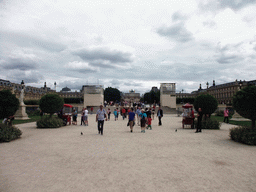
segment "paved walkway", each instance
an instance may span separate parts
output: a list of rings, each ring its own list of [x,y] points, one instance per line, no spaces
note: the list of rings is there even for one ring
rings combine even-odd
[[[0,143],[0,191],[7,192],[26,192],[45,191],[49,192],[56,191],[111,191],[136,191],[141,192],[145,191],[192,192],[208,191],[225,192],[256,192],[256,147],[236,143],[229,139],[229,129],[233,125],[222,124],[221,130],[205,130],[201,133],[194,133],[195,129],[181,129],[181,118],[174,115],[165,115],[163,119],[163,126],[157,126],[157,120],[152,120],[153,130],[140,133],[140,128],[135,125],[134,132],[130,133],[125,121],[121,119],[114,121],[112,116],[111,121],[105,122],[104,135],[98,135],[95,119],[95,115],[90,115],[89,120],[89,126],[68,126],[56,129],[36,129],[35,123],[17,125],[24,133],[20,139],[7,143]],[[85,134],[80,135],[81,131]]]

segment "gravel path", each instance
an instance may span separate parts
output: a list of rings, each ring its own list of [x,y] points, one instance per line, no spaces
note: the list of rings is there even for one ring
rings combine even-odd
[[[145,191],[198,192],[204,191],[217,192],[256,192],[256,147],[239,144],[229,139],[229,128],[235,126],[222,123],[221,130],[205,130],[201,133],[194,133],[195,129],[181,129],[181,118],[174,115],[165,115],[162,120],[164,126],[157,126],[157,119],[152,121],[153,130],[146,130],[146,133],[141,133],[140,128],[136,125],[133,133],[129,132],[129,127],[126,126],[127,120],[114,121],[112,116],[110,121],[104,123],[104,135],[98,135],[95,119],[95,115],[90,115],[89,120],[89,126],[72,125],[56,129],[36,129],[36,123],[23,124],[16,126],[24,132],[21,138],[9,143],[0,143],[0,191],[8,192],[79,191],[121,191],[136,191],[141,192]],[[81,131],[85,134],[80,135]]]

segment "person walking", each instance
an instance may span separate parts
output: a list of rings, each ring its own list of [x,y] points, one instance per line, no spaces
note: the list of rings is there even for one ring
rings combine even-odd
[[[108,116],[108,120],[110,120],[111,111],[109,107],[107,111]]]
[[[161,119],[163,116],[163,111],[159,105],[159,108],[157,114],[159,121],[158,125],[161,126],[162,124]]]
[[[151,115],[149,115],[147,119],[148,119],[147,124],[148,124],[147,129],[153,130],[152,129],[152,125],[151,127],[152,121]]]
[[[229,123],[229,111],[227,107],[224,111],[224,121],[222,122],[225,122],[227,120],[228,125]]]
[[[115,118],[115,122],[118,118],[118,114],[117,109],[114,109],[114,113],[113,111]]]
[[[130,128],[130,132],[133,132],[133,127],[135,123],[135,114],[133,109],[132,107],[129,113],[128,112],[129,122]]]
[[[139,114],[141,121],[141,132],[144,133],[145,133],[145,128],[147,120],[147,116],[145,112],[144,114],[144,109],[142,109],[140,115]]]
[[[84,114],[85,108],[82,109],[81,118],[81,125],[83,125],[84,124],[85,126],[84,118]]]
[[[197,124],[197,128],[195,133],[201,132],[201,124],[203,113],[202,114],[202,109],[200,108],[198,108]]]
[[[84,118],[85,126],[88,126],[88,118],[89,110],[88,112],[87,108],[85,108],[84,113]]]
[[[141,112],[141,111],[139,106],[136,111],[137,123],[139,126],[140,124],[140,117],[139,116]]]
[[[74,108],[72,114],[73,120],[72,124],[77,125],[77,112]]]
[[[91,107],[91,116],[93,113],[93,107]]]
[[[100,105],[100,109],[97,110],[96,115],[96,122],[98,122],[98,134],[104,135],[103,134],[104,119],[105,117],[107,122],[107,117],[105,109],[103,109],[103,105]]]

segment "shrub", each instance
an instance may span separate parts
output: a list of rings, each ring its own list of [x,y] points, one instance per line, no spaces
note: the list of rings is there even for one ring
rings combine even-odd
[[[242,117],[247,118],[252,120],[252,128],[255,128],[256,114],[256,86],[248,86],[237,92],[236,93],[233,98],[233,106],[237,113],[241,115]]]
[[[209,114],[209,116],[214,112],[215,112],[218,106],[218,102],[217,101],[214,97],[208,94],[204,95],[199,95],[199,96],[195,98],[194,104],[194,108],[195,108],[197,112],[200,107],[202,109],[202,113],[205,114]]]
[[[224,115],[224,111],[222,110],[218,111],[217,111],[215,115],[218,116],[219,116],[223,117]]]
[[[250,145],[256,145],[256,129],[252,129],[251,127],[245,126],[241,126],[237,128],[234,128],[230,129],[230,135],[231,139],[237,142],[238,142]]]
[[[56,112],[60,111],[63,107],[64,103],[63,97],[62,99],[59,95],[55,94],[47,94],[43,96],[40,100],[39,106],[41,110],[45,113],[49,113],[50,115],[51,118],[52,116],[55,112]]]
[[[15,139],[19,138],[22,134],[22,131],[17,128],[13,126],[8,126],[4,124],[0,123],[0,142],[8,142]]]
[[[25,99],[24,104],[29,105],[39,105],[39,100],[26,100]]]
[[[8,118],[10,116],[14,115],[17,110],[18,110],[19,106],[19,101],[14,94],[12,94],[10,90],[2,90],[4,91],[0,91],[0,119]]]
[[[220,123],[216,120],[210,119],[212,118],[206,118],[208,119],[203,119],[201,123],[201,128],[204,129],[220,129]],[[195,122],[195,126],[197,126],[197,119]]]
[[[43,117],[41,120],[37,121],[37,128],[58,128],[62,126],[63,126],[63,120],[57,117],[53,117],[51,118],[47,117]]]

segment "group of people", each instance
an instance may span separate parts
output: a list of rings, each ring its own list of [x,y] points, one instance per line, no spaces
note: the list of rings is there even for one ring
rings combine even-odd
[[[130,132],[133,132],[133,128],[135,125],[136,119],[137,117],[137,124],[142,127],[141,128],[141,132],[145,134],[145,129],[149,129],[152,130],[152,116],[154,120],[154,116],[155,108],[151,109],[152,108],[146,108],[146,112],[145,110],[139,107],[137,108],[121,108],[121,111],[117,108],[114,109],[115,122],[118,118],[119,114],[123,116],[123,120],[128,117],[128,121],[127,126],[130,126]],[[98,133],[102,135],[103,135],[103,132],[104,120],[110,120],[111,111],[109,107],[107,111],[103,109],[103,105],[100,105],[100,109],[96,112],[96,122],[98,122]],[[159,121],[158,125],[161,126],[162,124],[161,119],[163,116],[163,111],[160,106],[157,113],[157,114]]]

